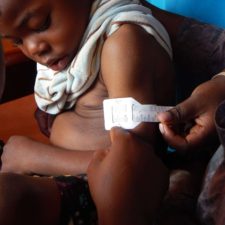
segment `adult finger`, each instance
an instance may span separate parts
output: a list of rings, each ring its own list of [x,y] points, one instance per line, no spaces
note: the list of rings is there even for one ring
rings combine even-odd
[[[117,141],[120,141],[121,139],[126,137],[129,133],[128,131],[119,127],[114,127],[110,130],[110,134],[111,142],[113,143]]]
[[[171,109],[165,112],[162,112],[158,113],[157,117],[160,122],[166,124],[170,124],[181,123],[186,121],[191,120],[195,118],[196,114],[198,114],[200,109],[199,106],[199,104],[195,101],[197,100],[195,97],[191,96],[189,98],[177,105]]]
[[[108,150],[96,150],[93,154],[91,161],[89,164],[90,167],[90,163],[92,167],[99,165],[105,158],[108,153]]]
[[[179,134],[178,134],[172,129],[168,126],[165,124],[160,123],[159,126],[160,131],[164,138],[164,139],[170,147],[172,147],[176,149],[180,149],[185,150],[188,148],[188,143],[186,139],[182,136]]]
[[[195,124],[187,133],[182,135],[182,134],[177,133],[167,125],[165,124],[159,124],[159,128],[164,138],[168,144],[170,146],[176,149],[177,149],[178,153],[180,151],[185,154],[187,150],[196,149],[196,147],[200,146],[201,145],[205,142],[205,140],[209,134],[210,127],[202,126],[198,124]]]

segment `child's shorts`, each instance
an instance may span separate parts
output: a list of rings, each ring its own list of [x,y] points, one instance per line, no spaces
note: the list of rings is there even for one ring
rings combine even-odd
[[[61,194],[61,212],[60,225],[71,225],[69,224],[78,225],[93,225],[97,224],[97,214],[95,206],[90,194],[89,188],[86,176],[60,176],[58,177],[54,177]]]

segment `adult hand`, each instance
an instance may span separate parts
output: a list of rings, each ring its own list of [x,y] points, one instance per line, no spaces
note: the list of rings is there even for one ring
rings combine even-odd
[[[160,122],[160,130],[165,139],[169,145],[177,149],[177,151],[183,154],[190,153],[191,150],[195,150],[201,146],[206,146],[213,140],[214,140],[213,136],[216,136],[216,133],[214,121],[214,117],[215,111],[218,105],[225,97],[225,76],[219,76],[198,86],[193,92],[190,97],[170,110],[166,112],[158,114],[158,118]],[[183,128],[181,131],[180,129],[181,124]],[[176,129],[178,125],[179,129]]]
[[[88,170],[88,179],[92,196],[97,207],[98,211],[99,223],[100,225],[105,224],[109,225],[114,224],[119,224],[128,225],[132,224],[139,225],[150,224],[168,187],[168,171],[159,158],[155,155],[151,145],[146,143],[130,132],[118,128],[114,128],[110,131],[112,144],[109,149],[102,151],[96,151],[90,164]]]

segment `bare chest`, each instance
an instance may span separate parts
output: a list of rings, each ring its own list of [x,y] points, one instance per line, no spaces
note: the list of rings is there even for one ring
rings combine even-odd
[[[104,85],[101,81],[97,80],[90,89],[83,95],[79,98],[73,110],[63,113],[57,117],[54,123],[52,128],[51,141],[55,144],[61,147],[72,149],[81,150],[94,150],[104,148],[110,144],[108,132],[106,132],[104,128],[103,107],[103,100],[108,97],[108,93]]]

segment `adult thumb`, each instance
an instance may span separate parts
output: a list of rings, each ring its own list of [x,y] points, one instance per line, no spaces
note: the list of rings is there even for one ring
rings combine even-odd
[[[120,140],[122,138],[126,136],[129,132],[126,130],[120,127],[113,127],[112,129],[111,127],[110,134],[110,138],[112,143],[113,143]]]
[[[194,97],[190,96],[190,97],[177,105],[171,109],[165,112],[162,112],[158,113],[157,117],[160,122],[166,124],[172,124],[181,123],[194,119],[198,110],[198,105],[195,100]]]

